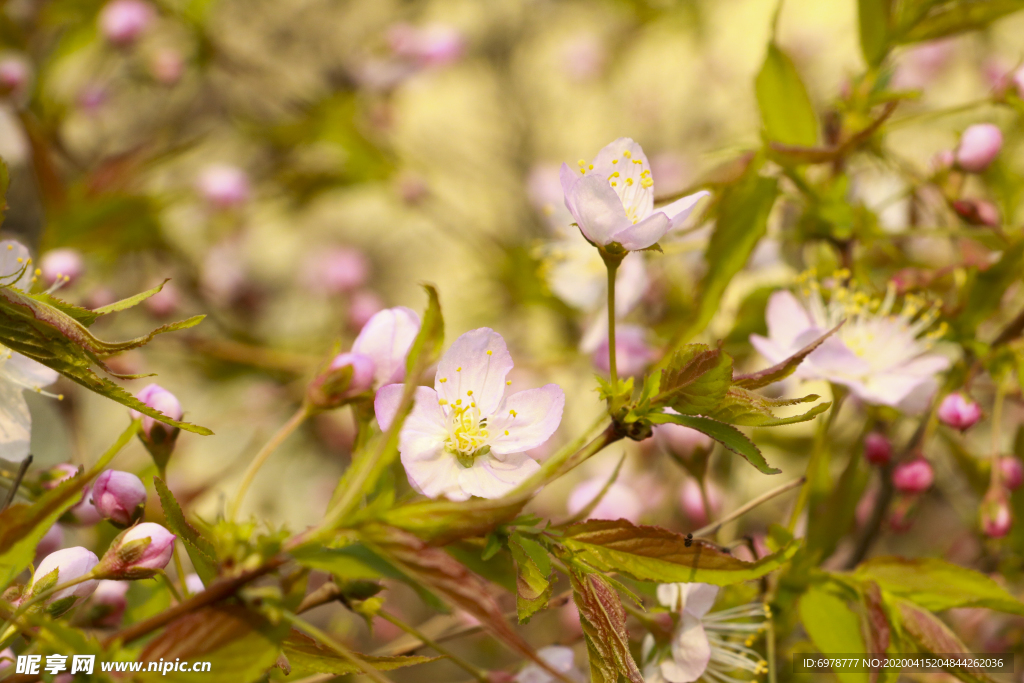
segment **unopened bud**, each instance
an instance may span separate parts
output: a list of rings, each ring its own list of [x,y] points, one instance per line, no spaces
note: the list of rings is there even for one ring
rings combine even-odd
[[[364,354],[348,352],[337,355],[325,371],[311,382],[307,391],[307,397],[311,405],[321,409],[331,409],[339,406],[361,394],[369,391],[373,384],[375,364],[372,358]]]
[[[174,448],[180,429],[144,415],[135,410],[130,410],[131,419],[142,419],[142,430],[139,436],[159,468],[164,468]],[[144,404],[158,411],[170,419],[179,420],[184,416],[180,403],[175,395],[156,384],[150,384],[141,390],[136,398]]]
[[[113,0],[104,6],[99,15],[99,28],[104,37],[111,43],[120,47],[128,46],[135,42],[149,27],[154,19],[155,13],[153,7],[148,3],[141,0]]]
[[[60,549],[63,545],[64,541],[64,534],[63,529],[59,524],[55,524],[50,527],[36,546],[34,563],[38,564],[41,559]]]
[[[967,128],[962,135],[959,146],[956,152],[956,160],[961,169],[974,173],[979,173],[985,170],[998,154],[1003,144],[1003,137],[999,128],[992,124],[976,124]]]
[[[16,95],[22,93],[25,89],[28,83],[29,77],[29,69],[27,63],[21,58],[14,56],[6,56],[0,59],[0,96],[7,95]]]
[[[981,417],[981,407],[975,402],[970,400],[959,392],[947,395],[941,403],[937,411],[938,418],[946,425],[962,431],[968,429],[979,421]]]
[[[865,437],[864,444],[864,455],[866,460],[873,465],[883,466],[889,463],[892,453],[892,447],[890,442],[886,436],[879,432],[871,432]]]
[[[47,285],[62,284],[69,283],[79,278],[83,272],[84,266],[82,255],[78,250],[69,248],[62,248],[46,252],[40,259],[40,267],[42,278]]]
[[[908,494],[919,494],[930,488],[934,480],[934,472],[929,462],[921,457],[902,463],[895,468],[892,477],[893,484],[898,491]]]
[[[30,598],[61,585],[91,575],[98,562],[96,555],[84,547],[72,547],[49,554],[40,562],[34,573],[32,581],[22,599]],[[57,591],[48,596],[44,602],[48,606],[47,611],[56,616],[66,611],[81,598],[87,597],[96,589],[97,581],[90,579]]]
[[[400,382],[404,379],[406,357],[420,329],[420,319],[414,311],[405,307],[396,307],[379,311],[370,318],[360,332],[352,346],[352,352],[369,356],[375,364],[374,381],[379,386]]]
[[[127,606],[126,594],[130,586],[126,581],[100,580],[89,600],[84,620],[90,625],[104,627],[116,627],[120,624]]]
[[[161,525],[153,523],[143,523],[130,528],[115,538],[97,567],[97,575],[109,579],[127,580],[149,578],[159,573],[166,567],[171,558],[176,537]]]
[[[1020,487],[1024,480],[1024,466],[1018,458],[1011,456],[1004,456],[999,459],[1000,472],[1003,484],[1010,490],[1015,490]]]
[[[139,519],[143,514],[147,497],[145,486],[137,476],[127,472],[108,470],[99,475],[93,486],[92,493],[92,502],[102,516],[116,525],[123,528],[129,526]]]
[[[1001,488],[990,489],[980,507],[982,533],[991,538],[1000,538],[1009,533],[1013,523],[1013,517],[1005,490]]]
[[[972,199],[961,199],[952,202],[952,208],[962,219],[970,225],[979,226],[996,227],[1000,225],[1000,218],[998,209],[994,204],[986,200]]]

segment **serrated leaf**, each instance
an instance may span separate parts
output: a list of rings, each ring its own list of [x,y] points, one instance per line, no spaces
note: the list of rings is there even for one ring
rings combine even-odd
[[[84,324],[64,311],[43,300],[9,287],[0,287],[0,343],[52,369],[94,392],[105,396],[154,419],[188,431],[205,435],[213,434],[207,428],[171,419],[159,411],[147,406],[110,380],[99,377],[92,369],[93,364],[107,370],[101,359],[143,346],[158,334],[189,328],[199,323],[205,316],[199,316],[162,326],[143,336],[122,342],[109,342],[98,339],[89,332]]]
[[[454,502],[443,500],[426,500],[399,506],[384,513],[380,519],[387,524],[410,532],[433,545],[443,545],[459,539],[485,535],[497,526],[518,516],[528,500],[529,496],[518,496],[513,498],[478,499],[462,502]]]
[[[809,421],[819,414],[825,411],[832,405],[830,401],[815,406],[805,413],[783,418],[776,417],[771,410],[772,405],[778,403],[752,393],[741,388],[732,387],[716,409],[707,412],[706,416],[725,423],[742,426],[773,427]],[[785,402],[788,406],[801,403],[812,402],[818,399],[818,395],[809,395],[796,399],[791,399]]]
[[[588,650],[592,683],[616,683],[620,674],[632,683],[643,683],[643,678],[629,650],[629,636],[626,626],[626,612],[617,593],[605,577],[595,573],[582,573],[576,567],[570,566],[569,577],[572,585],[574,601],[577,607]]]
[[[160,477],[154,477],[154,486],[160,499],[168,528],[184,543],[188,554],[197,573],[200,577],[204,585],[208,586],[218,576],[218,567],[217,556],[214,546],[195,529],[186,519],[180,507],[172,493]]]
[[[594,520],[564,528],[561,544],[575,556],[592,566],[603,571],[622,573],[641,581],[653,581],[662,583],[697,582],[726,585],[759,578],[779,567],[793,556],[799,546],[793,542],[786,543],[779,551],[753,562],[745,562],[695,539],[688,547],[684,535],[659,527],[635,525],[623,519],[614,521]]]
[[[980,573],[937,558],[926,558],[878,557],[862,563],[853,574],[857,578],[873,581],[884,591],[913,602],[928,610],[937,611],[959,607],[983,607],[1024,616],[1024,603],[1012,595],[992,579]]]
[[[769,466],[760,451],[752,441],[736,428],[713,419],[706,417],[661,413],[649,415],[648,419],[655,424],[671,423],[678,424],[698,430],[714,439],[731,451],[743,457],[758,470],[765,474],[779,474],[781,470]]]
[[[725,396],[732,380],[732,358],[726,354],[703,344],[690,344],[679,350],[661,373],[659,394],[652,400],[653,404],[668,406],[683,414],[701,414],[713,410]]]
[[[283,644],[283,651],[291,667],[290,679],[296,679],[319,674],[331,674],[338,676],[359,674],[361,670],[348,660],[341,657],[332,650],[321,646],[315,640],[293,629]],[[414,656],[374,656],[359,654],[360,658],[380,671],[388,671],[438,661],[442,657]]]
[[[856,613],[851,610],[846,600],[836,596],[819,585],[812,585],[801,597],[799,603],[799,612],[802,625],[816,648],[821,653],[865,654],[867,650],[860,629],[860,621]],[[869,672],[854,672],[837,669],[833,671],[842,683],[869,683]]]
[[[769,44],[764,62],[755,82],[756,95],[766,136],[769,140],[785,144],[812,147],[817,144],[819,128],[815,111],[799,73],[790,58],[774,42]]]
[[[769,368],[753,373],[736,375],[733,379],[733,384],[744,389],[759,389],[789,377],[798,367],[800,363],[843,325],[844,321],[813,341],[785,360]]]
[[[908,601],[898,600],[896,604],[904,630],[916,645],[924,651],[935,654],[960,654],[970,657],[972,653],[944,623],[928,611]],[[960,667],[948,667],[946,671],[966,683],[995,683],[993,679],[982,671]]]
[[[552,588],[550,579],[551,565],[547,551],[537,542],[520,534],[511,534],[508,543],[508,548],[516,564],[517,572],[516,592],[517,598],[517,615],[520,623],[527,623],[534,614],[546,608],[551,596]]]
[[[116,312],[120,312],[131,308],[145,301],[160,292],[170,279],[169,278],[164,280],[159,284],[152,288],[129,297],[107,305],[92,310],[97,316],[101,316]]]
[[[916,3],[926,11],[922,13],[916,11],[910,21],[903,21],[897,30],[897,42],[903,44],[929,41],[982,28],[1001,18],[1024,8],[1024,0],[935,0],[924,3]]]

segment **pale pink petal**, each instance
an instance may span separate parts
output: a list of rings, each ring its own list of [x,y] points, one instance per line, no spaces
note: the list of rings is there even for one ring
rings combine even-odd
[[[405,361],[409,350],[420,328],[420,319],[413,310],[403,307],[395,307],[380,311],[373,315],[363,327],[352,346],[352,351],[366,355],[372,358],[375,364],[375,383],[386,384],[403,381],[405,373]]]
[[[790,347],[798,336],[809,328],[815,326],[806,309],[789,290],[780,290],[771,295],[768,302],[765,315],[769,338],[784,347]]]
[[[699,202],[705,197],[710,196],[710,192],[703,190],[679,199],[658,210],[670,218],[670,230],[675,229],[681,226],[693,212]]]
[[[749,340],[754,349],[770,363],[774,365],[781,362],[791,355],[794,349],[788,346],[783,346],[776,340],[756,334],[752,334]]]
[[[464,333],[454,342],[439,362],[435,380],[435,391],[451,405],[467,405],[475,402],[483,417],[490,415],[498,408],[505,391],[505,378],[514,365],[502,336],[489,328],[481,328]]]
[[[667,584],[661,584],[657,586],[656,593],[659,603],[673,611],[680,611],[681,589],[683,584],[677,583],[671,583]]]
[[[532,449],[547,441],[560,424],[565,401],[564,391],[557,384],[549,384],[544,387],[518,392],[506,398],[500,407],[488,421],[488,431],[493,435],[489,444],[495,453],[516,453]]]
[[[594,173],[606,178],[617,170],[621,172],[623,163],[628,163],[634,160],[639,160],[644,169],[650,169],[650,164],[641,146],[630,138],[624,137],[611,142],[599,151],[592,162]],[[613,160],[619,163],[612,164]],[[628,158],[625,153],[629,154]]]
[[[380,388],[375,395],[374,406],[375,415],[379,426],[382,431],[387,431],[390,427],[393,421],[399,406],[404,389],[404,384],[389,384]]]
[[[806,358],[806,362],[818,376],[838,382],[849,379],[862,377],[871,372],[871,365],[852,350],[840,339],[836,335],[827,339]]]
[[[444,496],[456,502],[469,499],[469,494],[465,493],[459,484],[459,472],[465,469],[452,454],[445,451],[442,445],[438,444],[436,448],[428,452],[420,452],[415,459],[409,457],[403,452],[401,458],[405,470],[411,484],[416,490],[431,498]]]
[[[613,235],[611,241],[620,243],[623,248],[631,251],[644,249],[657,243],[668,231],[670,224],[668,217],[663,213],[657,212],[648,216],[639,222],[624,228]]]
[[[681,594],[682,610],[699,619],[703,617],[713,607],[719,591],[719,586],[702,583],[686,583],[681,586]]]
[[[40,388],[51,384],[56,381],[59,376],[57,372],[21,354],[12,352],[10,356],[3,364],[2,373],[13,382],[30,389]]]
[[[606,245],[615,240],[614,235],[630,224],[621,200],[605,178],[594,175],[588,175],[579,177],[566,194],[566,205],[575,218],[582,233],[592,242],[599,245]]]
[[[899,372],[873,374],[865,379],[863,391],[857,392],[858,397],[869,403],[893,406],[897,406],[915,391],[921,385],[934,380],[930,377],[924,377],[914,374]]]
[[[467,494],[489,499],[498,498],[507,494],[541,468],[538,463],[522,452],[514,454],[500,455],[488,454],[477,457],[472,467],[466,468],[459,466],[458,479],[460,487]]]
[[[30,290],[32,285],[33,269],[29,262],[30,258],[29,250],[19,242],[12,240],[2,240],[0,244],[0,283],[11,286],[26,292]],[[12,277],[18,273],[18,278]]]
[[[21,462],[29,453],[31,434],[31,415],[23,394],[23,388],[8,382],[0,381],[0,458],[13,462]]]
[[[661,670],[666,679],[672,683],[693,683],[705,672],[711,656],[711,646],[700,620],[685,611],[681,618],[672,642],[672,659],[662,663]]]

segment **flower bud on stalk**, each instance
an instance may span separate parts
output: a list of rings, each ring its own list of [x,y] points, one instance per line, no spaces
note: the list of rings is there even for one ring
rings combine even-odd
[[[1004,456],[999,459],[999,465],[1001,469],[1001,473],[1002,481],[1006,488],[1012,491],[1018,489],[1024,481],[1024,466],[1018,458],[1011,456]]]
[[[82,256],[78,250],[69,248],[61,248],[44,253],[39,264],[43,280],[49,286],[56,284],[69,283],[79,278],[84,270],[84,264]]]
[[[129,580],[150,578],[160,573],[170,561],[176,536],[160,525],[153,523],[142,523],[123,532],[113,541],[96,568],[96,575],[103,578],[121,580]]]
[[[154,18],[155,13],[153,7],[148,3],[141,0],[113,0],[104,6],[99,15],[99,27],[102,34],[109,42],[118,47],[126,47],[135,43],[150,26]]]
[[[956,154],[956,161],[960,168],[973,173],[980,173],[988,167],[998,154],[1003,144],[1003,138],[1000,129],[992,124],[976,124],[967,128],[962,135]]]
[[[130,413],[132,419],[142,419],[142,430],[139,437],[153,458],[161,472],[165,469],[170,456],[173,451],[180,429],[144,415],[132,409]],[[156,384],[150,384],[141,390],[137,396],[138,400],[174,420],[180,420],[184,414],[179,401],[173,394]]]
[[[981,408],[977,403],[968,399],[962,393],[954,393],[946,396],[939,406],[937,413],[938,418],[945,424],[961,431],[968,429],[979,421],[981,417]]]
[[[307,390],[307,399],[312,406],[322,410],[335,408],[368,391],[372,387],[375,370],[375,363],[369,356],[359,353],[341,353],[336,356],[325,371],[316,377],[310,384]]]
[[[893,472],[892,479],[894,487],[903,494],[917,494],[922,493],[930,488],[934,480],[934,472],[929,462],[922,457],[918,457],[910,461],[898,465]]]
[[[115,525],[122,528],[130,526],[143,515],[147,497],[145,487],[141,480],[133,474],[114,470],[107,470],[99,476],[93,486],[92,495],[92,502],[101,515]]]
[[[17,95],[21,93],[26,89],[29,79],[29,69],[25,61],[18,57],[12,56],[7,56],[0,59],[0,96]]]
[[[981,523],[981,528],[984,534],[991,538],[1000,538],[1009,533],[1013,523],[1013,519],[1006,490],[1001,488],[991,488],[983,500],[980,507]]]
[[[890,442],[885,435],[879,432],[871,432],[865,437],[864,444],[864,455],[866,460],[870,463],[877,466],[885,466],[891,459],[892,451],[892,447]]]
[[[96,555],[84,547],[73,547],[54,552],[44,558],[35,570],[32,581],[19,601],[24,602],[62,585],[86,577],[91,577],[78,584],[61,589],[48,595],[44,599],[46,610],[52,616],[58,616],[68,610],[81,598],[88,597],[96,589],[97,583],[94,570],[98,562]]]
[[[108,580],[100,580],[88,603],[85,618],[86,622],[91,625],[107,627],[116,627],[120,624],[127,606],[126,596],[129,586],[128,582]]]

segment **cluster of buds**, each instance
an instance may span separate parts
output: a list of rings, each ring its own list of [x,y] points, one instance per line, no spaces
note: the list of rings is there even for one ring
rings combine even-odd
[[[142,419],[142,430],[139,436],[160,470],[164,470],[174,448],[180,429],[135,411],[130,410],[131,419]],[[183,415],[182,407],[175,395],[156,384],[150,384],[141,390],[136,398],[149,407],[174,420],[180,420]]]

